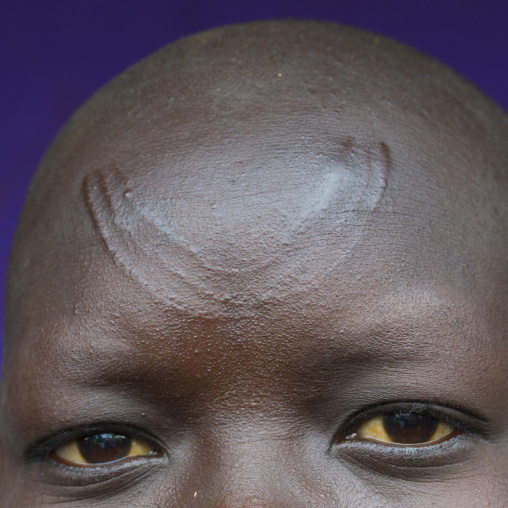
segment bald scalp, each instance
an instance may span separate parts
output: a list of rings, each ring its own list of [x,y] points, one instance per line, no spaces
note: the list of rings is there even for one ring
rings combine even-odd
[[[259,112],[274,112],[286,124],[298,121],[302,112],[317,117],[321,110],[332,111],[334,120],[348,130],[367,131],[392,124],[394,129],[401,125],[412,133],[440,126],[440,136],[463,137],[496,147],[496,158],[503,147],[508,121],[503,111],[475,87],[449,68],[413,49],[389,39],[338,24],[304,21],[269,21],[229,26],[192,35],[167,46],[127,70],[98,91],[71,119],[50,148],[34,180],[34,187],[41,180],[50,181],[56,165],[51,160],[72,151],[76,155],[90,148],[89,143],[110,148],[113,141],[127,139],[133,132],[139,145],[147,144],[148,133],[162,144],[195,119],[205,120],[202,130],[215,130],[216,126],[230,127],[216,134],[219,140],[232,135],[239,123],[244,128],[261,121]],[[72,173],[79,180],[85,168],[60,169],[67,174]],[[182,139],[193,141],[192,132],[184,131]],[[164,127],[157,137],[154,128]],[[193,138],[199,141],[200,131]],[[288,105],[299,106],[290,110]]]
[[[361,31],[333,24],[295,21],[274,21],[232,26],[201,33],[169,45],[133,67],[108,84],[74,115],[48,152],[32,184],[16,238],[10,270],[7,316],[20,312],[32,287],[44,288],[43,307],[51,304],[53,294],[68,292],[90,274],[90,260],[108,258],[128,276],[175,306],[202,313],[249,314],[315,284],[305,268],[320,262],[319,279],[341,271],[339,264],[378,246],[380,233],[403,238],[418,230],[407,250],[416,252],[427,238],[470,237],[468,255],[459,241],[448,243],[460,266],[477,281],[481,273],[506,267],[508,123],[503,112],[469,83],[444,66],[401,44]],[[474,260],[487,252],[492,254],[481,263]],[[483,243],[481,254],[478,250],[471,242]],[[422,262],[422,277],[430,268]]]

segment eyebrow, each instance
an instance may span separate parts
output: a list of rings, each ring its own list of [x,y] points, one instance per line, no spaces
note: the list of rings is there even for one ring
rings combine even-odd
[[[319,331],[308,349],[301,349],[295,343],[296,358],[276,357],[278,351],[263,355],[252,352],[249,357],[259,363],[260,369],[269,369],[277,363],[280,372],[269,383],[284,390],[285,382],[292,379],[298,383],[290,397],[302,394],[305,414],[312,415],[316,402],[323,409],[336,410],[336,398],[345,396],[349,404],[354,404],[349,394],[351,389],[360,390],[363,402],[377,404],[394,390],[385,390],[386,386],[399,386],[400,400],[449,403],[453,407],[462,407],[486,420],[492,419],[493,410],[502,402],[496,399],[504,396],[503,390],[485,392],[485,386],[492,386],[499,372],[504,372],[504,364],[492,364],[491,358],[500,358],[489,341],[478,341],[479,350],[472,364],[468,343],[449,341],[452,335],[460,339],[460,328],[442,329],[437,342],[436,333],[421,320],[417,325],[407,315],[396,324],[392,318],[388,324],[376,320],[362,330],[342,330],[341,336]],[[24,389],[17,401],[22,417],[20,428],[28,426],[30,434],[38,432],[42,421],[48,427],[54,419],[65,426],[64,408],[74,420],[90,421],[90,414],[95,418],[117,418],[122,416],[122,408],[151,407],[156,411],[164,407],[165,414],[187,415],[189,401],[201,398],[208,400],[206,389],[210,384],[205,372],[194,372],[187,363],[180,364],[176,355],[162,357],[150,337],[142,337],[146,345],[141,344],[139,331],[126,324],[130,331],[130,336],[118,330],[111,343],[96,339],[87,326],[80,334],[65,326],[65,333],[73,337],[71,341],[56,339],[57,357],[52,350],[42,352],[52,360],[57,377],[47,368],[39,375],[31,376],[29,383],[38,385],[36,390]],[[378,376],[374,390],[362,391],[366,376]],[[138,346],[153,348],[153,356],[146,365]],[[169,333],[157,340],[178,342],[183,339]],[[32,354],[30,359],[38,365],[47,365],[47,360]],[[235,363],[231,359],[220,368],[236,369]],[[63,364],[54,362],[58,356],[73,360]],[[103,406],[107,400],[114,401],[115,410]],[[455,371],[450,368],[449,359],[457,359]],[[34,370],[17,368],[20,374]],[[155,358],[158,369],[150,368]],[[313,398],[315,393],[321,393],[321,398]],[[125,403],[119,401],[118,394],[125,399]],[[48,404],[48,400],[56,401],[55,405]],[[452,316],[450,322],[453,326],[455,321]]]
[[[492,355],[491,341],[478,339],[482,334],[481,330],[468,329],[469,337],[464,332],[465,324],[461,326],[459,317],[449,316],[449,323],[445,326],[429,315],[420,320],[411,314],[384,322],[377,320],[365,324],[362,329],[338,329],[313,326],[306,330],[295,327],[292,341],[288,345],[288,352],[295,357],[291,367],[297,376],[299,371],[330,373],[350,368],[354,364],[357,368],[368,369],[376,365],[386,367],[434,361],[437,356],[447,354],[451,358],[464,354],[470,356],[472,349],[479,364],[482,357]],[[94,340],[92,350],[87,340],[75,341],[80,333],[73,334],[74,340],[60,348],[60,355],[66,356],[65,350],[69,347],[72,351],[72,362],[67,362],[61,373],[73,378],[73,373],[86,369],[87,377],[83,379],[79,375],[75,380],[79,386],[80,382],[90,386],[101,386],[147,382],[152,375],[156,378],[166,376],[170,384],[179,385],[189,374],[185,363],[180,363],[179,342],[192,340],[192,330],[182,329],[176,333],[172,332],[180,327],[168,325],[164,332],[160,326],[150,330],[137,330],[135,325],[123,316],[124,331],[116,329],[111,332],[112,340],[107,342]],[[265,363],[272,353],[264,341],[257,344],[254,339],[249,346],[252,351],[258,350]],[[204,348],[210,339],[205,336],[202,343],[195,339],[194,349],[198,351]],[[158,352],[167,347],[166,364]],[[150,353],[146,370],[142,361],[145,353]],[[158,365],[155,374],[148,372],[154,363]],[[270,340],[276,341],[280,338],[275,330]],[[419,317],[425,313],[423,305],[418,308]],[[234,340],[230,340],[231,350],[234,357]],[[205,318],[195,317],[202,325]],[[446,308],[437,307],[440,312],[445,312]],[[76,342],[81,343],[82,347],[76,347]],[[285,333],[291,336],[291,332],[285,329]],[[246,338],[243,342],[248,344],[250,339]],[[160,362],[154,362],[154,354]]]

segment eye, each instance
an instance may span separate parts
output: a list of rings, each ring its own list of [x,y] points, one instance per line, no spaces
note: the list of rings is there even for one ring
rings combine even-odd
[[[355,432],[347,438],[364,440],[393,445],[408,446],[417,446],[434,444],[446,438],[450,438],[456,435],[458,429],[454,426],[438,418],[421,414],[415,411],[406,411],[376,416],[362,423]]]
[[[73,466],[90,466],[107,464],[123,460],[130,457],[142,457],[157,456],[161,453],[158,447],[145,441],[124,435],[111,433],[98,433],[69,441],[55,448],[50,455],[53,459],[67,464]]]

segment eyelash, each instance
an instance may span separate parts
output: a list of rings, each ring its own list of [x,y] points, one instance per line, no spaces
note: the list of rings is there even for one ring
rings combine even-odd
[[[28,461],[42,461],[47,460],[55,449],[73,440],[77,440],[90,435],[108,433],[118,434],[145,441],[152,443],[157,446],[160,450],[164,451],[164,447],[156,438],[145,431],[133,426],[108,422],[74,428],[59,430],[50,436],[39,441],[29,447],[24,455]]]
[[[485,423],[483,419],[465,410],[436,405],[417,402],[388,402],[383,404],[378,404],[359,411],[349,418],[347,424],[336,433],[331,444],[332,447],[338,446],[349,441],[354,441],[349,437],[365,423],[371,419],[377,417],[382,417],[398,413],[408,413],[415,412],[423,416],[434,418],[452,426],[461,434],[476,435],[482,435],[484,431],[472,422]],[[399,445],[391,445],[392,447],[409,448],[413,448],[417,446],[424,447],[429,447],[433,444],[413,445]],[[448,439],[456,438],[456,433]],[[391,446],[389,445],[380,443],[380,446]],[[368,441],[371,445],[375,441]],[[356,441],[361,444],[361,440]]]

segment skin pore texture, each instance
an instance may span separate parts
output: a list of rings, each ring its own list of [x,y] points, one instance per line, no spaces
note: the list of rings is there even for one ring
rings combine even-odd
[[[74,115],[47,153],[32,183],[13,247],[8,279],[4,362],[0,406],[0,507],[39,507],[504,507],[508,498],[508,124],[505,114],[471,85],[440,64],[393,41],[334,24],[288,21],[238,25],[201,33],[169,45],[114,79]],[[403,420],[436,430],[407,441],[386,442],[383,432]],[[107,439],[118,453],[109,461],[100,458]]]

